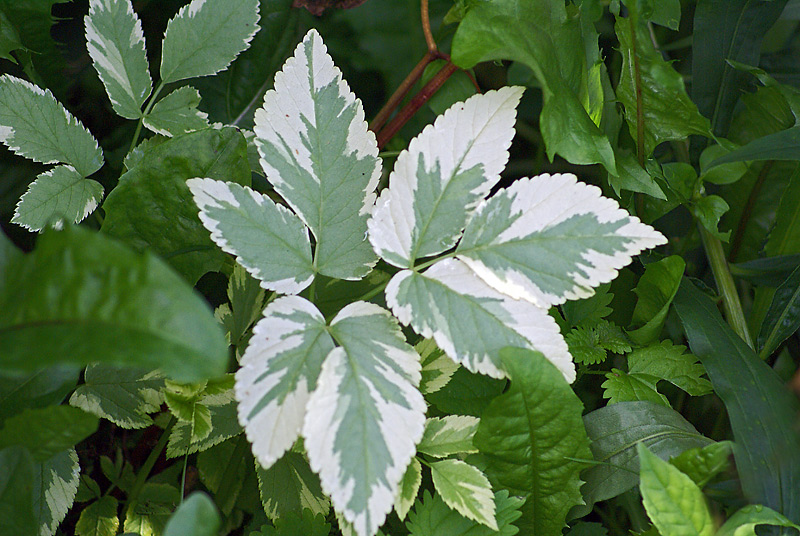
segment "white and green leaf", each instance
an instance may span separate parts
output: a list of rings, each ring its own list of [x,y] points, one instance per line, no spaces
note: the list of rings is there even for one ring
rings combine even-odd
[[[199,91],[191,86],[183,86],[169,94],[155,104],[153,108],[143,119],[144,126],[156,133],[169,137],[206,128],[209,126],[207,114],[197,109],[201,99]]]
[[[434,457],[441,458],[455,454],[472,453],[479,452],[474,446],[472,440],[480,422],[479,418],[471,416],[455,415],[448,415],[442,418],[437,417],[426,419],[425,429],[422,439],[417,447],[418,451]]]
[[[259,0],[239,0],[235,2],[224,0],[193,0],[188,4],[182,7],[174,18],[168,23],[163,42],[160,72],[162,83],[168,83],[189,78],[213,75],[225,69],[240,53],[248,48],[253,37],[259,29]]]
[[[39,529],[39,536],[50,536],[54,535],[58,526],[65,517],[75,498],[79,483],[80,468],[77,454],[74,448],[70,448],[55,455],[43,462],[34,464],[33,495],[33,503],[34,513],[38,521]]]
[[[130,0],[90,0],[89,13],[85,18],[87,48],[96,70],[105,87],[115,113],[128,119],[138,119],[141,115],[141,107],[152,91],[152,85],[146,53],[146,47],[141,22],[135,14]]]
[[[400,484],[397,496],[395,499],[394,506],[395,511],[400,520],[404,519],[413,505],[418,494],[422,479],[421,470],[422,470],[420,462],[415,456],[411,461],[406,470]]]
[[[358,301],[343,308],[330,323],[329,331],[339,346],[330,353],[323,365],[316,389],[309,400],[303,433],[311,467],[319,474],[323,490],[330,496],[334,507],[351,523],[359,536],[370,536],[376,533],[393,505],[402,478],[423,432],[426,405],[417,388],[420,380],[419,356],[405,341],[398,324],[388,311],[374,304]]]
[[[554,319],[544,310],[525,300],[516,300],[495,290],[457,259],[445,259],[436,263],[423,273],[404,270],[395,275],[386,288],[386,301],[401,323],[412,326],[423,337],[433,337],[440,348],[451,358],[473,372],[485,374],[497,378],[507,377],[498,356],[500,348],[512,346],[537,350],[546,356],[562,373],[569,382],[575,380],[575,369],[566,344]]]
[[[592,296],[594,287],[612,280],[620,269],[642,250],[666,243],[666,239],[651,227],[631,216],[612,199],[602,197],[599,188],[581,183],[571,174],[544,175],[528,179],[520,179],[481,205],[467,227],[456,251],[459,258],[492,287],[513,298],[526,300],[544,308],[571,300]]]
[[[48,226],[61,228],[64,222],[78,223],[95,210],[102,199],[104,191],[102,185],[93,180],[82,177],[71,165],[59,165],[39,175],[36,180],[29,185],[28,189],[21,197],[16,207],[14,216],[11,221],[33,231],[39,231]]]
[[[467,518],[487,526],[495,530],[499,530],[495,516],[495,508],[494,495],[487,477],[475,467],[462,461],[449,459],[430,463],[433,483],[438,493],[447,505]]]
[[[48,89],[43,89],[24,80],[5,74],[0,77],[0,140],[13,152],[37,162],[48,164],[55,163],[69,164],[83,177],[87,177],[101,168],[103,164],[103,154],[96,141],[86,128],[59,103]]]
[[[276,204],[268,197],[238,184],[210,179],[194,178],[186,182],[200,211],[199,217],[204,226],[210,231],[212,240],[223,250],[236,256],[238,262],[254,277],[260,280],[263,287],[277,292],[295,294],[307,287],[313,279],[310,239],[307,230],[301,221],[285,207]]]
[[[197,437],[196,428],[192,422],[178,420],[170,435],[166,453],[167,457],[171,458],[204,451],[223,442],[239,434],[243,431],[237,419],[237,404],[231,390],[222,396],[206,397],[202,399],[202,405],[205,409],[204,413],[208,416],[210,429],[207,435],[201,438]]]
[[[309,228],[316,239],[314,266],[319,273],[339,279],[359,279],[368,273],[377,259],[367,239],[367,222],[375,200],[375,191],[381,172],[377,143],[374,134],[368,130],[361,102],[352,93],[328,54],[320,36],[312,29],[297,47],[294,54],[275,77],[274,89],[266,92],[263,106],[256,111],[254,130],[263,168],[269,181]]]
[[[508,148],[514,135],[516,109],[523,91],[522,87],[507,87],[474,96],[464,102],[455,104],[420,133],[399,156],[389,180],[389,187],[380,195],[369,224],[370,240],[376,252],[386,261],[402,268],[412,268],[415,259],[440,253],[454,246],[473,212],[497,182],[509,158]]]
[[[306,407],[311,394],[317,387],[323,362],[334,346],[323,317],[312,303],[300,297],[288,296],[273,301],[264,311],[264,317],[253,327],[253,335],[242,359],[241,367],[236,375],[236,395],[239,419],[252,445],[253,453],[261,466],[267,469],[288,450],[299,436],[306,414]]]
[[[432,339],[424,339],[414,346],[421,358],[421,374],[420,391],[424,394],[434,393],[444,387],[449,382],[453,375],[458,369],[460,365],[447,356],[436,344]]]

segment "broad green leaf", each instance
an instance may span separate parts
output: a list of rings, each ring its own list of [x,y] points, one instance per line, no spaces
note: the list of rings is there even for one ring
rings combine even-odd
[[[233,392],[229,390],[223,396],[201,398],[195,409],[204,408],[200,410],[207,418],[207,425],[209,429],[207,435],[201,435],[191,421],[180,420],[172,430],[167,448],[167,458],[177,457],[204,451],[230,438],[240,434],[243,430],[237,419],[237,404],[233,396]]]
[[[415,331],[424,337],[433,338],[441,349],[451,358],[472,371],[496,378],[506,378],[506,373],[498,356],[499,349],[510,345],[538,350],[557,366],[567,380],[571,382],[575,377],[575,369],[565,343],[554,320],[544,310],[524,300],[516,300],[491,288],[462,262],[456,259],[445,259],[436,263],[422,274],[405,269],[393,277],[386,289],[387,304],[403,324],[411,324]]]
[[[89,13],[85,18],[87,48],[95,68],[106,89],[114,111],[123,117],[130,119],[140,119],[142,105],[153,90],[146,53],[146,47],[141,22],[135,14],[130,0],[90,0]]]
[[[0,57],[17,64],[17,60],[10,53],[10,52],[24,48],[20,40],[19,35],[12,24],[4,13],[0,7]]]
[[[6,74],[0,77],[0,142],[4,143],[14,153],[45,164],[56,163],[70,164],[82,177],[87,177],[101,168],[103,164],[103,154],[96,141],[86,128],[60,104],[49,90],[40,88],[24,80]]]
[[[680,0],[644,0],[646,1],[636,2],[638,8],[641,9],[641,16],[646,19],[656,24],[670,28],[670,29],[678,32],[681,15],[681,4]]]
[[[496,512],[497,530],[495,530],[459,515],[456,511],[448,507],[439,494],[432,495],[426,489],[422,498],[418,499],[409,515],[406,526],[412,536],[428,536],[446,531],[447,536],[512,536],[518,533],[519,529],[513,524],[522,514],[519,509],[524,504],[524,499],[512,496],[504,489],[494,494],[494,500]]]
[[[479,417],[492,400],[504,391],[507,381],[495,379],[485,375],[473,373],[461,366],[453,375],[451,381],[441,389],[427,396],[426,399],[432,403],[441,411],[448,414],[461,414]]]
[[[637,303],[632,315],[632,326],[637,326],[635,330],[628,330],[628,336],[639,345],[646,345],[658,339],[666,319],[669,307],[680,284],[686,264],[680,256],[674,255],[645,266],[645,272],[634,291],[638,297]]]
[[[124,533],[133,533],[142,536],[164,536],[165,527],[181,501],[180,490],[169,484],[147,482],[143,487],[137,500],[129,503],[123,526]]]
[[[477,417],[458,415],[448,415],[441,418],[436,417],[427,419],[423,436],[416,449],[420,452],[438,458],[446,457],[454,454],[471,453],[478,452],[473,443],[473,438],[480,421]]]
[[[86,364],[94,362],[148,368],[158,367],[171,377],[188,381],[219,375],[224,372],[228,359],[226,339],[205,301],[182,279],[151,253],[139,254],[100,234],[76,227],[58,231],[49,231],[40,237],[34,252],[26,256],[4,275],[5,285],[0,293],[0,353],[4,369],[31,371],[56,364]]]
[[[767,242],[763,248],[769,257],[800,252],[800,167],[792,176],[788,185],[782,195],[775,219],[775,223],[770,232]]]
[[[800,525],[793,523],[783,515],[769,508],[759,505],[746,505],[727,519],[717,532],[715,536],[756,536],[755,526],[766,525],[785,527],[789,527],[800,530]]]
[[[671,459],[670,463],[692,479],[701,489],[718,474],[731,466],[731,460],[733,443],[729,441],[722,441],[700,448],[692,448]]]
[[[417,497],[422,479],[421,470],[421,465],[417,458],[413,457],[404,474],[394,503],[394,509],[401,521],[404,520],[409,511],[413,505]]]
[[[268,469],[264,469],[260,465],[256,466],[260,496],[264,510],[267,516],[274,521],[294,512],[309,509],[316,514],[327,515],[330,508],[329,502],[322,492],[318,476],[312,472],[307,461],[301,453],[289,451]]]
[[[459,460],[450,459],[430,463],[433,484],[438,494],[450,508],[455,510],[465,517],[496,530],[498,526],[495,517],[495,505],[491,485],[486,477],[480,470],[469,464]]]
[[[593,287],[611,281],[622,267],[643,250],[665,243],[666,239],[659,233],[630,215],[611,199],[602,197],[598,188],[578,182],[576,176],[569,174],[545,175],[517,180],[509,187],[500,191],[480,206],[464,232],[464,236],[456,250],[459,259],[465,263],[480,277],[497,290],[515,299],[524,299],[542,308],[559,304],[569,299],[584,298],[593,295]]]
[[[730,208],[728,204],[723,198],[716,195],[704,196],[697,200],[692,208],[692,212],[701,224],[714,236],[724,242],[728,242],[731,232],[730,230],[723,232],[719,230],[720,221],[723,216]]]
[[[715,304],[688,281],[684,280],[675,299],[676,308],[684,327],[691,348],[705,366],[716,393],[726,406],[734,437],[734,454],[745,497],[753,504],[761,504],[780,512],[794,522],[800,521],[800,448],[800,431],[795,427],[800,402],[785,386],[776,373],[765,363],[733,331],[722,318]]]
[[[184,86],[169,94],[157,102],[152,109],[143,119],[143,125],[158,134],[169,137],[208,128],[207,114],[197,109],[201,99],[200,94],[194,87]]]
[[[421,372],[420,391],[424,394],[429,394],[434,393],[446,386],[460,366],[451,359],[430,339],[424,339],[415,345],[416,351],[420,354],[422,367]]]
[[[522,87],[507,87],[497,91],[491,91],[456,104],[420,133],[399,156],[389,180],[389,186],[378,199],[369,224],[369,237],[374,249],[384,260],[401,268],[411,268],[416,259],[440,253],[454,246],[475,209],[500,179],[500,175],[508,160],[508,149],[513,138],[516,109],[522,94]]]
[[[4,520],[0,527],[0,536],[37,535],[39,529],[33,507],[34,465],[28,451],[24,447],[16,446],[0,449],[0,518]]]
[[[79,223],[96,209],[103,195],[103,187],[96,181],[84,178],[68,165],[61,165],[39,175],[20,199],[11,222],[16,223],[31,231],[39,231],[49,225],[58,228],[62,227],[65,220],[69,223]]]
[[[264,316],[253,329],[253,336],[242,358],[241,367],[236,375],[236,394],[239,418],[252,445],[253,453],[261,466],[267,469],[287,451],[299,436],[305,418],[310,396],[318,386],[318,379],[325,359],[334,348],[323,317],[312,303],[300,297],[290,296],[276,299],[264,310]]]
[[[620,402],[643,401],[649,401],[671,407],[666,397],[658,392],[656,388],[657,377],[652,375],[639,373],[633,374],[629,374],[617,369],[612,369],[612,371],[606,374],[606,380],[601,386],[604,390],[603,397],[609,399],[609,404],[615,404]]]
[[[39,408],[61,403],[64,399],[75,387],[81,372],[77,367],[56,366],[30,374],[17,375],[4,372],[0,376],[0,427],[7,418],[17,414],[27,408]]]
[[[164,385],[163,375],[156,371],[143,371],[139,369],[124,367],[118,367],[102,364],[91,364],[85,369],[84,382],[73,393],[69,401],[71,405],[82,409],[87,412],[106,419],[123,428],[130,429],[144,428],[154,423],[148,414],[158,411],[163,401],[162,389]]]
[[[339,346],[330,352],[323,365],[315,390],[308,401],[303,433],[311,467],[319,473],[323,491],[330,496],[334,507],[353,527],[359,536],[374,535],[392,507],[401,480],[423,432],[425,403],[417,388],[420,378],[419,356],[405,341],[399,326],[389,312],[374,304],[358,301],[342,309],[331,322],[328,330]]]
[[[193,284],[206,272],[219,270],[227,256],[214,245],[197,215],[197,209],[186,183],[187,178],[204,177],[229,181],[245,185],[250,185],[251,175],[247,157],[245,140],[239,132],[232,128],[222,128],[221,130],[209,129],[176,137],[148,149],[135,166],[120,177],[120,182],[108,196],[103,205],[106,215],[102,228],[103,232],[122,239],[139,250],[149,249],[160,255]]]
[[[616,154],[616,163],[617,175],[609,174],[608,180],[618,197],[621,190],[628,190],[632,192],[641,192],[658,199],[666,200],[667,198],[662,189],[654,179],[638,162],[635,156],[631,153]]]
[[[565,516],[572,506],[582,503],[579,473],[585,465],[573,459],[590,459],[589,442],[581,418],[583,405],[563,378],[560,372],[538,352],[509,348],[501,351],[500,356],[511,379],[509,390],[493,400],[482,416],[474,442],[487,461],[486,474],[497,484],[514,494],[528,496],[522,510],[523,516],[518,525],[527,534],[556,534],[565,524]]]
[[[713,389],[711,384],[704,376],[705,370],[694,355],[685,353],[686,347],[678,345],[673,345],[671,341],[665,340],[659,344],[655,344],[642,348],[637,348],[627,355],[628,363],[628,369],[631,374],[647,374],[668,381],[693,396],[701,396],[711,393]]]
[[[2,229],[0,232],[0,276],[11,266],[23,256],[22,250],[15,245]],[[2,291],[2,283],[0,283],[0,291]]]
[[[79,409],[64,405],[59,405],[36,409],[28,409],[17,415],[6,420],[0,432],[0,448],[16,445],[21,445],[28,449],[34,461],[40,463],[45,462],[54,456],[67,450],[94,433],[97,429],[98,423],[98,418]],[[77,490],[77,479],[75,485]]]
[[[119,527],[119,520],[117,512],[118,508],[118,500],[108,495],[103,497],[82,509],[78,520],[75,529],[77,536],[113,536],[117,534]]]
[[[315,272],[339,279],[359,279],[368,273],[377,260],[367,239],[367,221],[375,200],[375,190],[382,171],[374,134],[367,129],[362,105],[342,79],[318,33],[312,29],[297,47],[294,54],[275,77],[275,89],[266,92],[263,106],[256,111],[254,130],[263,168],[270,182],[312,232],[316,240],[314,263]]]
[[[227,68],[237,55],[246,49],[259,28],[258,0],[241,0],[232,4],[223,0],[194,0],[182,7],[174,18],[169,21],[163,41],[160,72],[162,84],[189,78],[212,75]]]
[[[727,145],[710,145],[701,153],[699,161],[701,169],[700,180],[706,183],[721,185],[730,184],[736,182],[743,177],[748,170],[748,165],[744,162],[735,162],[727,164],[715,165],[714,160],[730,153],[736,146],[729,147]]]
[[[254,458],[248,454],[249,443],[244,435],[239,435],[229,441],[225,441],[200,453],[197,457],[197,466],[202,482],[215,498],[215,502],[220,509],[223,515],[229,516],[241,492],[249,473],[255,474]]]
[[[715,160],[710,166],[714,166],[734,162],[768,160],[800,160],[800,127],[794,127],[759,138]]]
[[[731,273],[735,276],[750,281],[756,285],[776,288],[782,284],[788,277],[800,264],[800,254],[793,254],[789,255],[779,255],[755,259],[740,263],[730,263]]]
[[[78,489],[80,469],[77,453],[73,447],[56,454],[45,461],[34,464],[33,491],[33,503],[34,511],[39,527],[39,536],[53,536],[59,524],[63,521],[75,498]]]
[[[211,238],[222,250],[235,255],[239,264],[246,268],[253,277],[260,280],[263,287],[283,293],[297,294],[312,282],[314,275],[308,231],[299,218],[284,207],[273,202],[269,197],[234,183],[197,178],[186,181],[197,205],[200,209],[200,219],[211,234]]]
[[[221,518],[213,501],[207,494],[198,491],[193,493],[183,501],[167,523],[163,532],[164,536],[184,536],[188,535],[199,536],[217,536],[221,522]]]
[[[640,488],[644,506],[650,518],[661,534],[668,534],[678,536],[712,536],[716,530],[701,489],[691,479],[676,468],[649,451],[643,444],[639,443],[636,448],[640,462]]]
[[[250,536],[295,536],[299,535],[308,536],[329,536],[331,527],[330,524],[325,522],[325,517],[320,514],[315,514],[309,510],[305,509],[301,511],[291,512],[275,521],[275,527],[265,526],[258,532],[251,533]]]

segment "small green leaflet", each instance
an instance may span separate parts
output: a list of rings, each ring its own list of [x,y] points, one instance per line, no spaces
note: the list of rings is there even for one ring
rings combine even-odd
[[[471,465],[459,460],[448,459],[431,463],[430,465],[433,483],[437,491],[446,504],[465,517],[497,530],[498,526],[495,517],[495,504],[490,482],[481,471]]]
[[[200,93],[194,87],[184,86],[172,92],[157,102],[153,108],[143,119],[144,126],[156,133],[169,137],[189,132],[200,130],[208,127],[208,115],[197,108],[201,99]]]
[[[312,29],[297,47],[294,54],[275,77],[275,89],[266,92],[263,106],[256,111],[254,130],[261,164],[271,184],[310,229],[316,239],[314,267],[321,274],[340,279],[360,279],[368,273],[377,260],[367,239],[367,221],[375,200],[375,191],[381,172],[377,143],[374,134],[367,129],[362,105],[342,79],[340,70],[335,67],[318,33]]]
[[[478,452],[474,446],[472,440],[481,419],[472,416],[448,415],[441,418],[436,417],[427,419],[422,440],[417,447],[418,451],[431,456],[439,458],[457,454]]]
[[[473,96],[464,102],[455,104],[420,133],[399,156],[389,180],[389,188],[384,191],[378,200],[369,224],[370,240],[376,252],[388,262],[402,268],[411,268],[416,259],[440,253],[455,245],[474,210],[497,182],[509,158],[508,148],[514,135],[516,109],[523,91],[522,87],[506,87],[499,90]]]
[[[39,175],[20,199],[11,222],[16,223],[32,231],[39,231],[50,225],[56,228],[61,228],[64,222],[79,223],[96,209],[104,193],[103,187],[96,181],[82,177],[71,165],[61,165]]]
[[[413,457],[401,481],[397,497],[395,498],[394,509],[400,519],[404,519],[413,505],[418,494],[422,479],[421,472],[421,465],[417,458]]]
[[[164,37],[160,71],[162,83],[169,83],[188,78],[212,75],[227,68],[230,63],[243,51],[248,48],[251,40],[258,30],[259,10],[259,0],[239,0],[235,2],[224,0],[193,0],[190,4],[183,6],[175,17],[169,21]]]
[[[33,499],[34,512],[39,524],[39,536],[52,536],[72,505],[78,489],[80,469],[77,454],[74,447],[60,452],[43,462],[34,464],[33,490],[34,494]]]
[[[145,41],[140,20],[135,14],[130,0],[91,0],[88,14],[85,19],[87,48],[100,78],[104,85],[115,112],[128,119],[138,119],[141,115],[141,107],[151,92],[152,86],[146,54]]]
[[[642,373],[652,375],[670,382],[693,396],[703,396],[714,391],[711,383],[705,376],[705,369],[698,361],[697,357],[690,353],[685,353],[686,347],[678,345],[673,345],[671,341],[666,340],[658,344],[636,349],[627,355],[629,373],[634,374]]]
[[[434,393],[438,391],[448,384],[453,375],[459,369],[459,364],[455,362],[444,354],[444,352],[430,339],[423,339],[414,346],[421,357],[421,363],[422,367],[421,374],[420,391],[424,394]]]
[[[177,457],[204,451],[242,432],[242,428],[236,418],[237,414],[237,405],[233,397],[233,392],[229,389],[220,396],[208,396],[201,398],[196,407],[208,417],[208,424],[211,428],[205,436],[199,438],[197,429],[193,422],[181,420],[175,425],[170,436],[166,454],[168,458]]]
[[[235,183],[196,178],[186,182],[200,211],[200,220],[211,233],[212,240],[224,251],[236,255],[238,261],[254,277],[260,280],[263,287],[282,293],[298,293],[309,285],[313,279],[311,248],[307,230],[299,219],[286,208],[276,204],[267,196]]]
[[[438,494],[431,495],[430,491],[425,491],[422,499],[416,502],[406,524],[411,536],[428,536],[442,534],[449,536],[512,536],[518,533],[519,529],[512,524],[521,516],[520,508],[525,502],[524,498],[509,496],[508,490],[502,490],[494,494],[498,531],[467,519],[448,507]],[[446,533],[441,529],[446,528]]]
[[[315,514],[327,515],[330,509],[330,503],[321,490],[319,479],[311,470],[305,457],[297,452],[289,451],[267,470],[263,468],[256,462],[256,470],[261,501],[267,517],[274,521],[296,511],[308,509]]]
[[[628,374],[618,369],[614,368],[606,374],[606,380],[601,386],[604,390],[603,397],[609,399],[609,405],[621,402],[642,401],[648,401],[661,404],[667,407],[671,407],[666,397],[658,392],[656,388],[656,383],[659,378],[653,375],[637,373],[635,374]]]
[[[97,501],[85,507],[81,512],[75,528],[76,536],[113,536],[117,534],[119,526],[119,519],[117,513],[118,505],[118,501],[108,494]]]

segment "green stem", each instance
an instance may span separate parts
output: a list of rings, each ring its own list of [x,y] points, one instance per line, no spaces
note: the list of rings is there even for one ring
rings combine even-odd
[[[150,113],[156,102],[157,97],[163,89],[165,85],[163,82],[159,82],[159,83],[155,90],[151,96],[145,109],[137,124],[131,144],[126,154],[130,154],[132,150],[136,147],[143,125],[143,119]]]
[[[168,442],[170,434],[178,420],[173,416],[165,428],[158,442],[151,452],[139,471],[129,494],[128,495],[122,517],[123,521],[127,516],[127,512],[131,504],[137,500],[139,495],[157,460]]]

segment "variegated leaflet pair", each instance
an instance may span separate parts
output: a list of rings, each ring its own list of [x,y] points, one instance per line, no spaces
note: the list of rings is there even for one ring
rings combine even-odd
[[[239,417],[259,463],[268,468],[302,436],[308,457],[335,509],[359,536],[375,535],[394,505],[402,479],[425,429],[426,404],[420,389],[420,356],[406,341],[399,324],[409,325],[421,336],[431,338],[452,359],[472,371],[499,378],[506,376],[497,353],[507,345],[539,351],[571,382],[576,373],[564,339],[547,309],[568,300],[590,296],[596,286],[609,281],[640,251],[665,243],[664,237],[571,175],[545,175],[520,180],[488,197],[506,163],[522,88],[508,87],[459,102],[422,131],[398,157],[387,188],[375,199],[382,171],[377,145],[364,120],[364,111],[328,55],[319,35],[312,29],[280,71],[256,115],[255,140],[266,176],[289,209],[269,197],[234,183],[196,177],[187,182],[213,240],[259,280],[262,286],[283,295],[266,306],[235,377]],[[384,290],[388,310],[367,301],[352,302],[328,320],[313,303],[316,275],[354,281],[367,275],[380,259],[398,269]],[[494,508],[486,479],[479,473],[475,494],[488,495],[486,508],[460,512],[491,527],[494,523]]]

